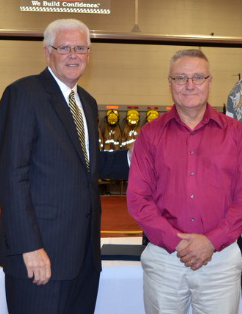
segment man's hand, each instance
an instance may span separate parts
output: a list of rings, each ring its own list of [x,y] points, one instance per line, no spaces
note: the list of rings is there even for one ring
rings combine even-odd
[[[189,242],[186,240],[181,240],[177,246],[176,249],[177,252],[179,252],[185,248],[188,244]]]
[[[203,235],[199,234],[189,234],[181,233],[177,236],[182,239],[180,243],[178,244],[177,249],[178,252],[177,255],[180,259],[181,262],[185,264],[185,266],[189,267],[193,270],[196,270],[207,264],[212,258],[215,249],[213,245],[207,237]]]
[[[33,277],[33,283],[38,285],[42,285],[46,284],[49,280],[51,276],[51,265],[50,260],[44,249],[40,249],[32,252],[24,253],[23,256],[24,262],[27,269],[29,279]]]

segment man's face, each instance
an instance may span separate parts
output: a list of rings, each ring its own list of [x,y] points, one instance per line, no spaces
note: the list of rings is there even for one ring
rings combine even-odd
[[[84,73],[89,60],[90,53],[89,49],[86,54],[76,54],[73,48],[70,53],[66,55],[62,55],[58,54],[56,50],[52,48],[49,52],[48,47],[45,47],[45,53],[48,64],[55,75],[58,79],[71,88],[75,85],[78,80]],[[73,29],[75,30],[60,30],[56,35],[55,41],[53,45],[54,47],[63,46],[68,46],[72,47],[79,46],[83,46],[87,47],[87,41],[85,33],[82,31]]]
[[[169,79],[170,87],[171,92],[173,100],[178,109],[185,110],[183,109],[194,108],[201,109],[205,107],[208,99],[212,79],[210,76],[202,85],[196,85],[189,79],[185,85],[179,85],[173,80]],[[206,77],[210,75],[209,66],[208,62],[203,59],[195,57],[182,57],[174,62],[171,67],[170,72],[170,77],[185,76],[191,78],[195,76],[201,76]]]

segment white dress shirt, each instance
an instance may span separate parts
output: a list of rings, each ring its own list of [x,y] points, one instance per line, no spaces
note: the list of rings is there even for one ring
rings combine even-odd
[[[49,66],[48,68],[49,70],[52,75],[56,81],[61,90],[62,93],[66,101],[68,106],[69,106],[69,97],[71,90],[73,90],[75,94],[75,100],[77,105],[82,113],[84,125],[85,139],[85,143],[87,154],[88,160],[90,160],[89,155],[89,140],[87,124],[84,111],[82,106],[81,101],[77,92],[77,84],[71,89],[65,84],[57,78]]]

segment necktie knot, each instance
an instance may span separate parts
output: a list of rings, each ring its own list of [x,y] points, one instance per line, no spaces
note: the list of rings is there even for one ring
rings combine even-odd
[[[75,101],[75,97],[74,96],[75,94],[73,90],[72,89],[69,95],[69,100],[71,100]]]

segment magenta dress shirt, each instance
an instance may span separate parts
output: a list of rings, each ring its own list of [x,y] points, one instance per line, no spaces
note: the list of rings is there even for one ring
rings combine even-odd
[[[242,232],[242,126],[239,122],[216,111],[208,104],[203,119],[194,130],[189,129],[180,119],[174,105],[171,110],[143,127],[136,140],[132,157],[127,194],[128,208],[131,215],[138,223],[152,243],[166,249],[169,253],[174,252],[180,240],[177,236],[177,232],[203,234],[211,241],[218,252],[235,241]]]

